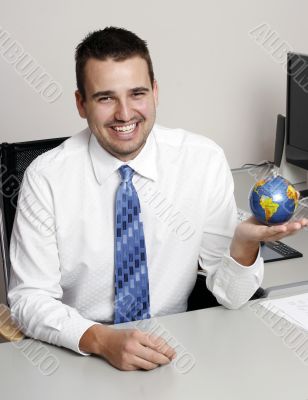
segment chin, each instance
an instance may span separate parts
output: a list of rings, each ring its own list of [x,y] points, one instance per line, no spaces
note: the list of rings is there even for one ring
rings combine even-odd
[[[143,143],[142,145],[138,146],[123,148],[124,147],[120,148],[114,149],[113,154],[117,155],[117,157],[130,159],[134,158],[141,150],[143,147]],[[130,158],[131,156],[132,158]]]

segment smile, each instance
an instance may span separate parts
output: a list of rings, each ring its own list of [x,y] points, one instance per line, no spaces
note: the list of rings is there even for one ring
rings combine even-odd
[[[115,126],[111,128],[117,132],[130,133],[135,129],[137,124],[135,123],[133,124],[132,124],[124,126]]]

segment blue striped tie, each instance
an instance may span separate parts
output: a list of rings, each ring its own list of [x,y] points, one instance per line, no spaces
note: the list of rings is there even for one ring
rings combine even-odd
[[[140,218],[140,205],[138,196],[132,181],[134,170],[127,165],[123,165],[119,170],[122,180],[116,194],[116,208],[115,213],[116,217],[115,254],[115,308],[114,323],[119,323],[150,318],[150,311],[149,288],[146,251],[143,224]]]

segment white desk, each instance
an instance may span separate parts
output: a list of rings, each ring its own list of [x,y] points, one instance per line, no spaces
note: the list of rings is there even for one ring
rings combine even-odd
[[[51,376],[42,376],[38,367],[33,365],[23,354],[10,343],[0,344],[0,392],[3,399],[45,400],[64,399],[71,400],[97,399],[168,400],[172,399],[183,400],[191,399],[228,400],[308,400],[307,378],[308,367],[283,342],[282,338],[275,335],[270,327],[261,320],[249,306],[245,306],[242,310],[230,311],[221,307],[164,317],[157,320],[195,357],[195,366],[185,374],[178,373],[173,365],[165,366],[152,371],[121,372],[115,369],[99,358],[79,356],[67,350],[48,346],[49,352],[59,360],[59,368]]]

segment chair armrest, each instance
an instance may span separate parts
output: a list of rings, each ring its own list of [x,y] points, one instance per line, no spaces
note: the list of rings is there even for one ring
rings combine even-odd
[[[11,316],[10,309],[2,303],[0,306],[0,336],[4,338],[5,340],[10,341],[19,341],[23,339],[24,338],[24,334],[20,331],[18,326]]]

